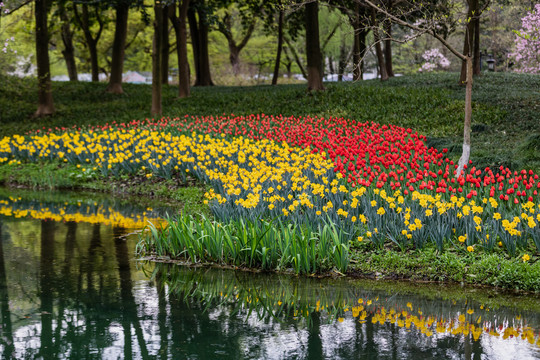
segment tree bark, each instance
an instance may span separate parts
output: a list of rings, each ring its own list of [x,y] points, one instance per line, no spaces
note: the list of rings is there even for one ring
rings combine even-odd
[[[378,27],[378,23],[376,17],[376,10],[372,8],[372,14],[371,16],[372,20],[374,40],[375,44],[376,54],[378,61],[379,70],[381,78],[381,81],[385,81],[389,78],[383,54],[379,33]]]
[[[196,75],[195,86],[210,86],[214,85],[211,78],[208,48],[208,26],[206,12],[200,7],[195,8],[191,5],[188,13],[188,17],[192,41],[192,45],[194,54],[194,59],[196,70]],[[199,0],[199,1],[204,5],[204,0]],[[190,4],[194,4],[193,0]]]
[[[162,114],[162,63],[161,59],[163,44],[163,34],[164,36],[163,25],[164,21],[163,16],[164,10],[159,0],[155,0],[154,5],[154,13],[155,17],[154,24],[153,53],[152,51],[152,99],[151,114],[154,116],[158,116]]]
[[[284,41],[285,41],[287,45],[286,49],[290,50],[291,53],[293,57],[303,76],[307,79],[308,76],[296,51],[295,48],[291,43],[285,35],[284,37]]]
[[[35,32],[36,36],[36,55],[37,65],[38,87],[38,108],[34,115],[35,117],[39,117],[53,114],[55,111],[52,94],[50,70],[50,64],[48,50],[49,39],[47,23],[48,7],[47,0],[35,0],[35,14],[36,28]]]
[[[242,40],[238,44],[233,37],[232,30],[231,16],[228,13],[223,19],[219,27],[219,31],[224,35],[228,43],[229,53],[229,59],[235,76],[239,74],[240,70],[240,62],[239,55],[241,51],[246,45],[254,31],[256,23],[256,18],[253,19],[248,28]]]
[[[281,8],[281,3],[279,3],[280,7],[279,11],[278,24],[278,42],[275,62],[272,81],[272,85],[277,85],[277,81],[279,76],[279,70],[281,62],[281,57],[283,45],[283,29],[284,13],[284,9]]]
[[[183,0],[178,2],[179,15],[176,17],[176,10],[170,14],[172,15],[171,19],[175,32],[176,37],[178,62],[179,90],[178,94],[179,98],[185,98],[190,96],[190,72],[187,54],[187,30],[186,23],[188,10],[190,1],[188,0]],[[195,54],[195,46],[193,46],[194,52]]]
[[[464,43],[463,54],[467,57],[472,57],[474,50],[474,33],[475,29],[474,16],[476,16],[478,11],[478,0],[467,0],[468,4],[469,4],[468,9],[467,18],[468,22],[466,27]],[[466,84],[467,78],[467,65],[466,60],[463,60],[459,82],[460,85]]]
[[[64,46],[64,50],[62,50],[62,54],[66,63],[68,74],[70,81],[78,81],[78,77],[77,70],[74,53],[73,38],[73,33],[70,28],[70,20],[67,14],[64,1],[59,1],[58,6],[59,16],[62,22],[61,27],[61,33],[62,41]]]
[[[468,55],[465,61],[466,65],[466,84],[465,109],[464,130],[463,151],[458,163],[458,167],[456,173],[456,179],[460,176],[463,169],[465,165],[469,162],[471,142],[471,130],[472,108],[472,96],[473,74],[473,62],[471,57]]]
[[[123,94],[122,82],[124,57],[127,32],[129,5],[127,2],[119,2],[116,9],[115,33],[114,37],[112,53],[111,70],[109,84],[106,92],[118,94]]]
[[[384,45],[384,57],[386,68],[386,70],[388,77],[394,77],[393,67],[392,60],[392,47],[391,49],[392,42],[391,37],[392,39],[392,23],[390,19],[387,19],[384,23],[384,30],[385,34]],[[387,5],[389,10],[391,11],[392,5],[392,0],[389,0]]]
[[[480,55],[480,13],[478,13],[474,18],[474,40],[473,63],[473,75],[479,75],[481,74]],[[477,11],[479,11],[478,8]]]
[[[163,6],[163,22],[162,31],[163,33],[162,38],[163,44],[162,42],[161,63],[161,70],[162,81],[161,79],[162,84],[168,84],[169,72],[169,56],[170,48],[168,20],[169,20],[169,12],[174,10],[174,4],[172,5],[167,5]]]
[[[307,69],[308,91],[314,90],[316,91],[325,89],[322,82],[322,63],[319,36],[318,9],[318,1],[306,3],[305,8],[306,45]]]
[[[83,31],[84,36],[86,45],[88,49],[90,58],[91,70],[92,82],[99,82],[99,66],[97,48],[97,44],[103,31],[104,25],[102,20],[96,7],[96,15],[99,26],[98,30],[95,37],[92,35],[88,9],[88,5],[85,3],[82,4],[82,17],[78,12],[76,3],[73,3],[73,7],[76,19],[80,26]]]

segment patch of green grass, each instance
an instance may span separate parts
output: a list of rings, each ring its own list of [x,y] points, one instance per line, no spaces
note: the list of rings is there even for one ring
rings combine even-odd
[[[426,247],[420,251],[411,251],[401,252],[389,249],[379,250],[361,250],[357,248],[351,252],[353,260],[349,271],[354,274],[367,275],[375,275],[380,278],[451,282],[475,285],[484,285],[513,290],[522,290],[534,292],[540,292],[540,262],[527,263],[515,258],[510,258],[502,253],[463,254],[447,250],[442,253],[438,252],[433,248]]]

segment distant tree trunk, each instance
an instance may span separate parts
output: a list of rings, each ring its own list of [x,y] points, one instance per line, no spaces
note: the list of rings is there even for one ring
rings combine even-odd
[[[49,39],[47,23],[48,7],[47,0],[35,0],[35,14],[36,28],[35,32],[36,36],[36,56],[37,64],[38,86],[38,108],[34,115],[35,117],[39,117],[53,114],[55,111],[53,101],[51,85],[50,66],[48,50]]]
[[[179,84],[179,90],[178,94],[179,98],[185,98],[190,96],[190,73],[189,64],[187,56],[187,28],[186,23],[188,10],[190,1],[188,0],[183,0],[178,2],[179,15],[176,17],[176,10],[170,14],[172,14],[171,20],[175,31],[177,47],[178,66]],[[193,46],[194,52],[195,54],[195,46]]]
[[[238,44],[233,37],[232,28],[233,26],[231,16],[228,14],[223,17],[223,18],[218,29],[225,37],[228,43],[229,53],[229,59],[235,76],[239,74],[240,70],[240,62],[239,55],[242,49],[244,48],[251,37],[255,28],[256,22],[256,18],[253,19],[249,25],[243,38]]]
[[[354,15],[350,19],[350,21],[354,31],[353,36],[353,80],[358,81],[363,79],[364,67],[364,59],[367,49],[366,42],[366,38],[369,31],[366,27],[363,21],[367,21],[366,15],[367,17],[366,9],[358,3],[356,3]]]
[[[169,31],[168,18],[169,20],[169,13],[171,10],[174,11],[174,5],[167,5],[163,7],[163,25],[162,29],[163,33],[163,40],[161,56],[161,69],[162,81],[161,79],[162,84],[168,84],[169,72],[169,54],[170,50]]]
[[[318,9],[318,1],[314,1],[305,4],[305,16],[306,38],[307,75],[308,85],[308,90],[325,90],[322,81],[322,63],[319,36]]]
[[[392,41],[391,42],[392,34],[392,24],[391,20],[387,19],[385,20],[384,27],[385,36],[384,41],[384,55],[386,70],[388,77],[394,77],[393,67],[392,60],[392,47],[391,49]],[[392,0],[389,0],[387,5],[390,12],[391,11],[392,5]]]
[[[158,116],[162,114],[162,70],[161,66],[162,64],[161,58],[163,45],[163,34],[164,36],[163,25],[164,21],[163,17],[164,9],[161,2],[159,0],[155,0],[154,5],[154,13],[155,17],[154,22],[154,36],[153,41],[152,64],[152,99],[151,114],[154,116]]]
[[[82,4],[82,16],[79,14],[77,4],[73,2],[73,7],[76,19],[80,26],[83,31],[84,36],[86,45],[88,49],[90,58],[92,82],[99,82],[99,68],[97,48],[97,44],[99,40],[103,30],[104,24],[99,13],[98,7],[96,10],[96,15],[99,26],[98,31],[94,37],[90,29],[91,27],[89,19],[88,5],[85,3]]]
[[[279,3],[280,7],[279,11],[278,24],[278,42],[276,56],[272,81],[272,85],[276,85],[279,75],[279,70],[281,62],[281,56],[283,45],[283,29],[284,13],[284,9],[281,8],[281,3]]]
[[[129,8],[129,4],[121,0],[116,7],[116,11],[115,32],[112,51],[111,70],[109,84],[106,92],[118,94],[123,94],[122,82],[123,68],[127,31]]]
[[[286,49],[288,49],[291,53],[293,57],[303,76],[307,79],[308,76],[296,51],[294,46],[291,43],[285,35],[284,39],[287,45]]]
[[[343,77],[346,67],[348,57],[347,48],[343,38],[342,37],[342,42],[340,45],[340,51],[338,63],[338,82],[339,82],[343,81]]]
[[[385,81],[389,79],[386,66],[384,59],[379,33],[377,20],[376,15],[376,10],[372,8],[372,20],[374,40],[375,44],[376,54],[378,61],[379,70],[381,78],[381,81]]]
[[[62,22],[61,27],[61,33],[62,41],[64,46],[64,50],[62,50],[62,54],[66,63],[68,74],[70,81],[78,81],[77,69],[75,59],[74,53],[73,38],[73,33],[70,28],[70,20],[67,15],[64,1],[59,1],[58,6],[59,16]]]
[[[472,57],[474,52],[474,31],[475,29],[474,16],[476,16],[478,12],[478,0],[468,0],[468,12],[467,16],[468,22],[466,28],[465,34],[463,55],[468,57]],[[466,84],[467,80],[467,64],[465,60],[463,60],[459,82],[461,85]]]
[[[192,45],[194,54],[194,59],[196,70],[196,75],[195,86],[212,86],[213,84],[211,77],[209,62],[208,45],[208,20],[205,11],[198,6],[196,10],[192,5],[188,11],[188,17],[192,41]],[[204,0],[199,0],[200,4],[204,4]],[[190,4],[194,4],[193,0]]]

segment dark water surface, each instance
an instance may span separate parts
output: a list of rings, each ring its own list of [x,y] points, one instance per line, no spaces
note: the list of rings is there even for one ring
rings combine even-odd
[[[0,359],[66,358],[77,359],[428,359],[540,359],[540,298],[536,296],[516,296],[493,291],[449,286],[336,279],[320,279],[203,268],[191,268],[170,264],[156,264],[135,259],[137,232],[148,219],[154,220],[169,211],[158,207],[79,194],[13,193],[0,189]]]

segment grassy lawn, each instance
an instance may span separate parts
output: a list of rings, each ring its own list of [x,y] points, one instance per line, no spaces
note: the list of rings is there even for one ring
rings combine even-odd
[[[457,84],[458,74],[425,74],[394,78],[384,83],[376,80],[353,83],[328,83],[325,92],[307,94],[305,85],[256,86],[252,87],[220,87],[192,88],[192,98],[177,99],[175,86],[164,87],[164,116],[173,118],[185,115],[214,115],[229,114],[244,115],[261,113],[274,115],[281,114],[290,116],[315,115],[323,117],[341,117],[411,128],[428,137],[428,145],[441,149],[447,147],[451,158],[458,159],[461,152],[461,145],[464,99],[464,88]],[[476,79],[473,92],[472,152],[471,158],[478,167],[504,165],[514,170],[529,169],[540,171],[540,76],[498,73],[487,73]],[[57,114],[46,119],[31,119],[36,107],[37,95],[35,82],[29,80],[1,79],[0,96],[0,135],[20,134],[32,129],[92,125],[149,118],[151,85],[124,84],[125,94],[120,96],[105,93],[106,84],[78,83],[53,83],[53,92]]]

